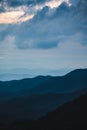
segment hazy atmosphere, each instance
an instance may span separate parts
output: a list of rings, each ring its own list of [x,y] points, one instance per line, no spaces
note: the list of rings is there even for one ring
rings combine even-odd
[[[0,0],[0,79],[3,80],[13,79],[18,78],[33,77],[37,75],[62,75],[74,69],[79,68],[86,68],[87,66],[87,1],[85,0]]]

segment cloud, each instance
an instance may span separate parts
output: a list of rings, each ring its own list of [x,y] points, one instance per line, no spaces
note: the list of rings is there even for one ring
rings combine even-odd
[[[10,7],[16,7],[24,5],[25,5],[29,6],[27,5],[36,6],[34,5],[38,6],[36,5],[45,6],[49,6],[50,8],[54,8],[58,6],[63,2],[65,2],[70,5],[70,4],[69,0],[9,0],[11,1],[6,0],[4,1],[0,1],[0,4],[3,5],[8,5]]]
[[[70,0],[70,4],[71,2],[74,6],[78,6],[76,5],[78,4],[80,0]]]
[[[12,12],[8,12],[2,13],[0,15],[0,24],[8,24],[15,23],[24,22],[33,18],[35,16],[33,14],[29,15],[23,15],[26,14],[22,11],[10,11]]]
[[[68,1],[70,0],[52,0],[47,2],[46,1],[45,6],[47,6],[51,8],[56,8],[62,4],[60,3],[66,2],[70,7],[71,3]]]
[[[5,31],[3,30],[7,30],[5,29],[9,26],[8,25],[0,24],[0,32]]]
[[[12,1],[5,0],[8,5],[11,6],[16,7],[22,5],[32,5],[30,6],[43,3],[46,1],[50,1],[48,0],[10,0]]]
[[[8,63],[12,63],[11,62],[9,59],[9,58],[12,59],[13,57],[13,55],[16,49],[15,41],[15,37],[13,36],[9,36],[9,35],[5,37],[5,39],[0,42],[0,61],[1,59],[0,65],[1,69],[4,65],[4,62],[6,66],[7,65],[8,67]],[[4,69],[5,69],[5,68],[4,67]]]
[[[2,45],[0,43],[0,60],[1,60],[0,64],[0,68],[3,69],[7,69],[20,68],[21,65],[21,68],[26,68],[35,69],[37,68],[38,70],[42,68],[42,70],[43,72],[43,69],[54,70],[66,68],[72,68],[87,67],[87,46],[80,44],[80,42],[81,38],[79,37],[83,34],[74,34],[76,35],[69,36],[63,41],[59,42],[58,46],[56,48],[44,49],[32,49],[34,48],[28,49],[18,49],[15,45],[15,37],[13,36],[8,36],[3,40]],[[41,70],[40,71],[41,73]]]
[[[68,3],[66,4],[70,6],[72,4],[68,1],[70,0],[49,0],[51,1],[47,1],[42,4],[37,5],[39,4],[37,4],[34,8],[37,10],[40,10],[47,6],[47,7],[52,8],[50,9],[56,8],[62,4],[64,2]]]
[[[58,43],[58,41],[57,40],[53,40],[49,39],[51,40],[47,39],[49,40],[45,39],[47,40],[35,40],[37,41],[33,40],[25,41],[25,43],[19,46],[19,48],[24,49],[32,49],[30,48],[37,49],[49,49],[57,47]]]
[[[0,5],[1,12],[0,10],[1,13],[0,14],[1,21],[0,19],[0,24],[12,24],[22,22],[29,21],[29,20],[34,18],[34,16],[39,12],[37,11],[41,10],[47,6],[47,7],[52,8],[50,9],[56,8],[63,2],[65,1],[69,6],[70,4],[69,0],[45,0],[40,1],[40,0],[33,1],[31,0],[32,1],[26,0],[28,1],[22,0],[24,1],[20,0],[16,1],[13,0],[9,1],[5,0],[5,1],[2,2],[1,0]]]
[[[87,67],[87,7],[86,9],[87,2],[84,0],[86,3],[84,4],[81,0],[80,3],[75,6],[71,5],[70,7],[68,4],[62,3],[59,7],[57,2],[60,2],[58,1],[53,0],[48,1],[43,1],[43,3],[40,3],[41,0],[36,1],[36,3],[32,2],[35,0],[31,0],[31,1],[27,1],[29,4],[27,5],[21,4],[12,6],[5,3],[4,12],[0,13],[0,23],[1,21],[0,28],[0,68],[4,73],[6,69],[23,68],[25,68],[35,70],[37,69],[39,73],[40,72],[42,71],[49,70],[53,73],[54,68],[55,70],[67,68],[74,68],[72,69],[78,68]],[[55,4],[50,3],[53,1],[54,3]],[[30,5],[30,2],[34,4]],[[48,74],[48,72],[45,73]],[[47,3],[48,5],[45,4]]]
[[[34,10],[33,12],[33,9],[36,5],[28,10],[29,9],[25,6],[20,6],[15,8],[15,10],[14,11],[13,7],[9,9],[7,7],[8,12],[2,13],[0,15],[3,14],[1,18],[3,19],[0,22],[3,21],[2,23],[6,23],[4,24],[11,23],[22,23],[20,24],[13,25],[13,24],[7,26],[6,29],[1,25],[2,26],[0,34],[0,39],[4,40],[3,39],[7,36],[5,35],[11,35],[15,36],[15,43],[17,48],[20,49],[32,49],[30,48],[39,49],[47,49],[56,48],[60,42],[62,42],[71,36],[79,33],[80,34],[81,34],[79,38],[80,38],[81,41],[80,42],[81,44],[87,44],[86,41],[87,40],[86,35],[87,31],[86,30],[87,25],[86,24],[86,17],[81,17],[83,16],[81,12],[78,16],[78,12],[79,12],[78,8],[73,8],[73,6],[68,6],[67,4],[63,3],[58,7],[54,9],[54,8],[47,7],[47,6],[40,10],[38,9],[40,11],[37,11],[37,15],[35,15],[36,11]],[[28,20],[33,19],[30,21]],[[49,0],[48,3],[50,2]],[[30,11],[31,9],[31,13]],[[67,16],[67,20],[66,18]],[[82,43],[81,42],[82,40]]]
[[[3,53],[4,54],[5,50],[7,52],[12,51],[15,47],[16,49],[15,42],[15,36],[11,36],[7,35],[4,40],[3,39],[0,43],[0,54]]]
[[[43,9],[36,13],[38,14],[30,21],[27,21],[25,16],[28,16],[24,14],[22,14],[23,16],[18,17],[19,22],[21,18],[21,21],[24,21],[24,17],[26,22],[20,24],[12,25],[7,25],[9,26],[5,29],[7,30],[2,30],[0,34],[1,38],[7,37],[5,36],[7,35],[11,35],[15,36],[15,44],[18,49],[47,49],[56,48],[61,41],[63,44],[65,40],[69,38],[69,39],[74,35],[78,34],[78,39],[80,39],[79,43],[85,45],[87,40],[86,35],[87,31],[86,30],[87,25],[83,23],[86,23],[85,20],[86,17],[82,18],[84,19],[80,19],[81,17],[81,13],[79,16],[77,11],[78,10],[73,10],[73,8],[72,6],[68,7],[66,4],[62,4],[57,8],[55,10],[48,7],[44,7]],[[22,12],[21,9],[22,11],[21,7],[18,12]],[[59,11],[59,15],[58,16],[58,12],[57,14],[58,10]],[[50,11],[52,12],[50,15]],[[71,42],[72,42],[72,38],[71,38]],[[24,9],[26,10],[25,7]],[[66,18],[67,16],[67,20]],[[23,17],[23,20],[22,19]],[[75,39],[76,41],[76,38]]]

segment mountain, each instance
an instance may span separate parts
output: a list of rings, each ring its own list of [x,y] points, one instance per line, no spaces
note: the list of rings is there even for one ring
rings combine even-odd
[[[14,94],[14,97],[16,93],[17,95],[17,92],[20,97],[21,93],[23,95],[22,91],[23,92],[24,92],[26,96],[27,93],[26,93],[28,90],[28,95],[29,95],[29,91],[35,87],[36,87],[41,84],[42,84],[47,81],[50,77],[51,76],[44,76],[46,77],[42,76],[38,76],[34,78],[28,78],[20,80],[5,81],[1,81],[0,84],[0,92],[2,93],[6,93],[4,94],[9,93],[9,95],[12,94],[10,95]]]
[[[51,77],[49,80],[40,86],[38,86],[35,88],[33,92],[36,93],[47,93],[49,92],[56,93],[54,92],[59,93],[63,93],[72,92],[76,91],[80,89],[84,89],[87,88],[87,69],[78,69],[76,70],[75,70],[71,72],[64,76]]]
[[[31,120],[17,120],[13,123],[5,126],[2,124],[0,128],[3,128],[3,130],[8,130],[6,129],[13,130],[11,129],[16,130],[29,130],[27,129],[34,130],[36,129],[41,130],[51,130],[49,129],[54,130],[54,129],[57,130],[66,130],[81,129],[79,130],[87,129],[87,93],[83,95],[82,95],[78,98],[77,98],[70,102],[66,103],[62,106],[58,108],[54,111],[50,112],[45,116],[41,118],[40,119],[35,121],[33,120],[29,121]]]
[[[54,70],[56,69],[52,70],[48,69],[41,69],[43,68],[39,69],[32,69],[34,70],[30,69],[18,68],[14,69],[12,69],[8,70],[10,69],[6,70],[0,69],[0,81],[6,81],[15,80],[19,80],[27,78],[33,78],[37,76],[37,75],[41,75],[46,76],[47,74],[49,75],[53,74],[51,75],[56,76],[58,75],[61,76],[71,71],[73,69],[68,68],[70,69],[67,68],[61,69]]]
[[[71,102],[69,102],[65,104],[61,107],[52,112],[48,113],[49,114],[41,119],[42,125],[44,122],[44,128],[45,130],[48,129],[46,130],[51,129],[56,129],[54,130],[61,129],[65,129],[63,130],[71,129],[69,130],[73,129],[78,128],[82,130],[83,129],[87,129],[87,93],[84,95],[83,95],[76,99]]]
[[[5,122],[12,122],[17,119],[37,119],[41,117],[46,115],[49,112],[54,110],[59,107],[65,103],[74,99],[78,97],[82,94],[85,94],[87,91],[87,69],[77,69],[63,76],[58,76],[54,77],[50,76],[40,76],[33,78],[19,80],[7,81],[0,81],[0,120],[4,121]]]

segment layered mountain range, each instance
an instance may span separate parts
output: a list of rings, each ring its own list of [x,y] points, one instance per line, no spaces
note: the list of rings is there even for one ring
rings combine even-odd
[[[54,77],[50,76],[40,76],[33,78],[29,78],[20,80],[6,81],[0,81],[0,118],[2,121],[11,122],[16,120],[17,119],[36,119],[40,118],[45,115],[49,112],[54,110],[65,103],[74,99],[87,92],[87,69],[77,69],[79,70],[75,70],[63,76],[58,76]]]

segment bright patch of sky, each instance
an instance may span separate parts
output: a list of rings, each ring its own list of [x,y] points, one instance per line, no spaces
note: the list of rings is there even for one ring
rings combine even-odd
[[[52,0],[48,1],[44,2],[46,3],[40,4],[38,5],[37,3],[36,5],[31,7],[31,6],[26,7],[28,6],[22,6],[24,5],[14,8],[15,7],[10,7],[4,2],[3,6],[5,7],[2,7],[6,10],[4,11],[6,12],[0,13],[0,24],[5,24],[18,23],[27,21],[32,19],[35,15],[38,10],[40,10],[46,6],[49,6],[47,7],[54,9],[52,8],[56,8],[62,4],[60,3],[66,2],[70,7],[71,3],[68,1],[70,0]],[[0,6],[1,8],[1,3]]]

